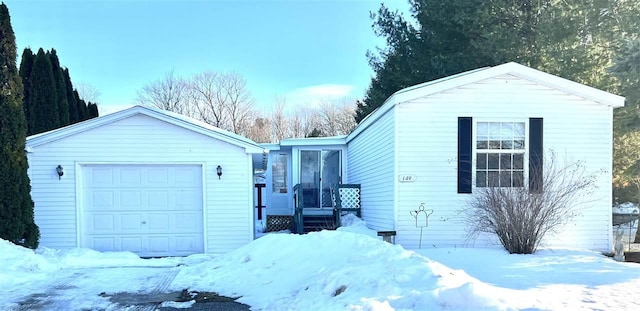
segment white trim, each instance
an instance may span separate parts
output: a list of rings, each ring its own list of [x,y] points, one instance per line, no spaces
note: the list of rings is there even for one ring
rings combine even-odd
[[[346,135],[339,135],[341,136],[322,137],[300,138],[295,138],[285,139],[280,142],[280,146],[317,146],[340,145],[346,145]]]
[[[363,119],[360,123],[346,138],[347,143],[353,139],[396,105],[400,103],[431,95],[451,89],[501,75],[505,74],[509,74],[562,91],[567,93],[576,95],[606,106],[617,108],[624,106],[625,98],[550,74],[512,62],[496,66],[477,69],[412,86],[398,91],[385,100],[383,104]]]
[[[499,117],[491,118],[472,118],[472,177],[471,175],[472,190],[473,194],[477,188],[476,184],[477,176],[477,155],[478,151],[477,146],[477,123],[501,123],[505,122],[524,123],[525,138],[524,142],[523,161],[523,184],[528,186],[529,170],[529,143],[530,135],[529,122],[531,118],[503,118]],[[518,150],[513,149],[509,150],[501,149],[496,152],[491,152],[488,150],[482,149],[482,153],[501,153],[500,151],[515,153],[522,153]]]
[[[81,190],[83,185],[83,181],[82,177],[84,173],[81,168],[88,166],[125,165],[133,165],[154,166],[162,165],[185,166],[191,165],[194,166],[200,166],[201,170],[202,178],[201,182],[202,202],[203,232],[203,252],[208,254],[207,248],[208,242],[207,244],[208,231],[206,227],[208,211],[206,199],[206,186],[205,182],[206,178],[205,162],[132,162],[103,162],[75,162],[76,187],[76,245],[79,247],[86,247],[82,241],[82,228],[84,227],[80,220],[84,220],[84,210],[82,207],[83,197],[83,193]]]
[[[248,193],[248,198],[249,198],[248,202],[249,208],[248,212],[249,222],[249,228],[248,237],[249,241],[253,241],[255,238],[255,224],[256,210],[254,198],[254,174],[248,174],[247,179],[248,187],[247,185]],[[252,160],[251,155],[248,155],[248,163],[250,167],[252,164]]]
[[[395,177],[398,175],[400,164],[398,153],[399,147],[399,130],[398,132],[400,121],[399,123],[398,117],[402,115],[402,114],[398,112],[398,109],[395,109],[391,112],[393,113],[394,139],[394,151],[393,159],[394,163],[393,182],[393,190],[394,196],[392,210],[393,208],[393,228],[388,228],[392,231],[396,231],[399,226],[399,215],[400,211],[399,204],[399,180]]]
[[[208,242],[209,232],[207,222],[208,222],[209,210],[207,202],[208,184],[207,186],[208,181],[207,176],[207,162],[201,162],[202,193],[203,215],[202,223],[203,227],[203,253],[209,253],[208,248]]]
[[[174,113],[149,107],[135,106],[130,108],[100,117],[91,119],[78,123],[27,137],[27,148],[31,148],[83,132],[139,114],[144,115],[208,136],[231,144],[245,149],[246,153],[262,153],[266,150],[256,143],[247,138],[215,127],[200,121]]]

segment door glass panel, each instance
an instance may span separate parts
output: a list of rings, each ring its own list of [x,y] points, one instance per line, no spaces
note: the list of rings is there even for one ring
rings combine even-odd
[[[340,183],[341,174],[340,151],[338,150],[323,150],[322,153],[322,177],[321,181],[322,191],[321,195],[322,201],[322,207],[332,207],[331,188],[336,185]]]
[[[300,154],[300,182],[302,190],[303,200],[303,206],[306,208],[313,207],[317,208],[320,207],[320,151],[310,150],[303,150]]]

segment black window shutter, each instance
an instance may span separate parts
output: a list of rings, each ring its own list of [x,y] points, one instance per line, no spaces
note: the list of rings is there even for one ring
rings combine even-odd
[[[543,118],[530,118],[529,123],[529,188],[530,192],[538,193],[542,192],[543,188]]]
[[[458,120],[458,189],[457,193],[471,193],[472,191],[472,117],[459,117]]]

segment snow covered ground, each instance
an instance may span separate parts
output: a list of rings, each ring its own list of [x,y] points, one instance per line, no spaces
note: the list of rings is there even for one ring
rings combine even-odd
[[[184,288],[201,291],[215,291],[228,296],[242,296],[238,301],[252,306],[254,310],[640,310],[640,264],[620,263],[598,253],[582,250],[541,250],[533,255],[510,255],[501,249],[425,249],[412,251],[382,241],[358,219],[352,219],[352,224],[337,231],[324,231],[305,235],[283,234],[268,234],[243,247],[223,255],[196,255],[183,258],[141,259],[130,253],[102,253],[84,249],[62,250],[38,249],[35,253],[0,239],[0,310],[10,310],[29,295],[46,292],[58,279],[71,275],[80,275],[81,286],[58,293],[68,300],[81,299],[82,303],[72,305],[79,309],[117,309],[121,307],[100,296],[101,292],[112,293],[124,291],[147,292],[151,290],[150,285],[131,288],[130,278],[140,280],[139,284],[150,284],[159,266],[178,272],[167,290],[180,290]],[[83,271],[91,277],[82,278]]]

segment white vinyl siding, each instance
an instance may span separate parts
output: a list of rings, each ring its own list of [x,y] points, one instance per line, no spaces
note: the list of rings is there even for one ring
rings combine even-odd
[[[349,142],[347,149],[347,161],[348,183],[361,184],[362,216],[369,227],[375,230],[395,230],[394,220],[395,164],[395,134],[394,111],[390,110],[363,132]]]
[[[498,246],[498,241],[490,238],[467,242],[464,221],[459,213],[466,205],[471,195],[457,193],[457,117],[472,117],[474,123],[480,120],[496,122],[511,122],[535,117],[544,119],[544,151],[554,150],[560,162],[570,163],[581,159],[589,172],[599,173],[598,190],[590,197],[590,201],[579,205],[579,215],[558,234],[548,238],[543,246],[582,247],[592,249],[605,250],[610,246],[611,214],[611,174],[612,152],[611,148],[612,108],[511,75],[503,75],[396,105],[398,128],[398,174],[414,174],[417,181],[410,183],[400,183],[398,187],[397,242],[407,247],[417,249],[420,237],[420,229],[416,225],[416,220],[410,213],[418,208],[420,203],[425,202],[425,208],[435,210],[429,218],[429,226],[423,229],[422,247]]]
[[[81,200],[81,188],[79,171],[83,165],[114,164],[190,164],[202,166],[203,172],[202,178],[204,210],[205,253],[220,253],[232,250],[253,240],[252,176],[251,156],[242,148],[142,114],[136,115],[32,148],[33,152],[28,154],[33,199],[35,203],[35,219],[41,230],[41,245],[54,248],[67,248],[81,246],[78,240],[78,211],[82,211],[82,206],[75,207]],[[64,175],[59,181],[55,171],[57,164],[64,167]],[[220,180],[216,173],[216,168],[220,164],[224,173]]]

